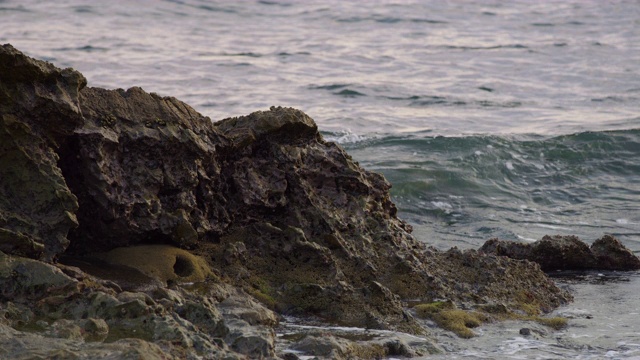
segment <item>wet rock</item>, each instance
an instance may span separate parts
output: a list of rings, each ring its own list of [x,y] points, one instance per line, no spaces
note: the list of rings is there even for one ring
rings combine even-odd
[[[597,240],[591,245],[590,249],[597,260],[599,269],[608,270],[636,270],[640,269],[640,259],[628,249],[616,238],[610,235],[605,235]]]
[[[538,263],[544,271],[575,269],[588,269],[593,268],[596,264],[596,260],[590,251],[588,246],[578,238],[574,236],[545,236],[540,240],[533,243],[519,243],[511,241],[504,241],[497,239],[490,239],[478,250],[485,253],[489,253],[521,260],[529,260]]]
[[[416,356],[416,352],[407,344],[407,342],[400,339],[394,339],[386,341],[383,345],[387,356],[401,356],[409,358]]]
[[[346,359],[359,358],[366,359],[381,358],[386,355],[383,347],[379,345],[360,345],[348,340],[331,336],[308,336],[294,346],[294,349],[302,352],[306,354],[326,359]]]
[[[561,270],[586,270],[590,269],[611,270],[634,270],[640,268],[640,259],[627,249],[614,237],[610,235],[606,235],[594,242],[591,247],[575,236],[545,236],[540,240],[530,244],[496,239],[489,239],[479,250],[484,253],[493,254],[521,260],[527,260],[538,263],[544,271]]]
[[[14,342],[3,338],[0,343],[7,345],[3,358],[15,358],[37,355],[46,358],[60,356],[74,358],[91,358],[94,354],[114,353],[116,358],[126,358],[132,354],[144,358],[199,358],[210,359],[239,357],[220,338],[226,336],[231,325],[227,326],[218,308],[218,300],[211,295],[225,293],[220,290],[189,292],[180,288],[174,290],[166,289],[146,292],[116,291],[78,269],[73,270],[74,277],[69,277],[56,266],[32,259],[10,256],[0,253],[0,322],[8,336],[15,337]],[[254,306],[238,317],[248,319],[255,318],[267,324],[274,319],[272,314],[250,314],[262,307],[253,301]],[[34,346],[44,346],[38,353],[14,348],[23,341]],[[239,305],[228,312],[240,312]],[[125,348],[138,345],[138,350]],[[263,331],[267,332],[271,328],[265,325]],[[57,343],[53,343],[48,339],[58,339]],[[39,335],[34,338],[26,332]]]
[[[319,337],[321,336],[306,336],[303,340],[297,343],[294,347],[294,349],[302,352],[308,355],[334,359],[346,359],[348,355],[353,355],[348,353],[348,341],[331,336]]]
[[[299,356],[294,353],[290,352],[283,354],[282,357],[285,360],[299,360],[300,358]]]
[[[522,328],[519,330],[519,334],[524,336],[528,336],[531,335],[531,329],[527,328]]]
[[[396,356],[400,356],[408,358],[414,357],[418,355],[405,341],[398,338],[366,341],[355,341],[325,333],[316,335],[307,335],[290,348],[298,354],[306,356],[313,356],[319,359],[378,359]],[[425,355],[432,352],[419,353]],[[295,354],[290,352],[287,354]]]
[[[275,356],[275,342],[276,338],[273,328],[277,323],[276,315],[270,310],[258,303],[242,292],[234,291],[230,296],[218,305],[224,319],[226,333],[225,342],[235,351],[253,358],[267,358]]]
[[[322,359],[326,358],[341,357],[361,359],[376,359],[381,358],[426,356],[430,354],[438,354],[444,351],[431,337],[410,335],[405,333],[349,327],[323,326],[308,320],[288,317],[276,330],[278,334],[278,353],[280,357],[284,357],[288,354],[293,354],[300,357],[317,356]]]
[[[531,262],[515,261],[511,258],[490,255],[474,250],[467,250],[463,251],[454,248],[444,252],[433,252],[426,257],[432,274],[438,274],[434,281],[439,289],[436,299],[447,299],[461,305],[468,304],[481,304],[502,303],[511,310],[537,313],[550,311],[559,306],[572,301],[573,297],[565,291],[558,288],[554,282],[541,271],[539,265]]]

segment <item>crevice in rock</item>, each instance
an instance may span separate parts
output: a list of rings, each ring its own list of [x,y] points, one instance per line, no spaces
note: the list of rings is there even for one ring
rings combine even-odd
[[[174,266],[173,264],[173,269],[176,275],[180,277],[187,277],[193,274],[194,270],[195,270],[193,265],[190,260],[184,257],[180,256],[176,256]]]

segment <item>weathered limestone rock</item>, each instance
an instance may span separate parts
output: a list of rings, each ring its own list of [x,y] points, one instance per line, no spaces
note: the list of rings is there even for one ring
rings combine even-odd
[[[242,292],[235,292],[226,299],[220,303],[219,307],[225,321],[225,325],[227,330],[225,340],[232,350],[245,355],[253,359],[275,357],[275,333],[273,328],[277,323],[276,315],[271,311]]]
[[[0,249],[13,256],[0,256],[0,312],[7,314],[1,322],[21,333],[25,325],[47,339],[61,337],[61,344],[81,343],[80,348],[50,347],[47,355],[103,352],[118,344],[137,344],[153,358],[275,357],[275,311],[360,328],[398,330],[415,334],[427,333],[402,303],[408,299],[424,302],[445,299],[461,303],[503,303],[512,308],[525,307],[547,311],[572,299],[569,294],[555,286],[536,264],[470,251],[437,252],[411,236],[411,227],[400,219],[389,195],[390,184],[380,175],[363,170],[339,145],[324,141],[312,119],[299,110],[278,107],[214,123],[177,99],[147,93],[139,88],[108,90],[87,87],[81,74],[29,58],[6,44],[0,51]],[[56,266],[20,256],[53,262],[60,256],[68,265]],[[101,261],[83,256],[107,252]],[[259,306],[247,293],[264,304]],[[202,265],[196,255],[209,262]]]
[[[0,251],[35,258],[43,257],[50,260],[65,250],[69,242],[67,238],[68,231],[78,225],[75,213],[78,207],[76,197],[70,192],[60,171],[56,164],[59,158],[55,151],[61,141],[84,123],[78,104],[78,93],[86,84],[85,78],[79,73],[71,69],[61,70],[48,63],[29,58],[10,45],[1,45],[0,53]]]
[[[216,149],[226,143],[209,120],[175,98],[163,98],[134,87],[128,90],[107,90],[96,88],[85,88],[80,94],[81,109],[85,119],[84,126],[67,139],[60,151],[62,171],[81,207],[78,212],[79,228],[70,234],[71,252],[105,251],[117,247],[135,245],[141,243],[169,243],[182,247],[192,247],[205,235],[215,236],[221,234],[231,221],[225,207],[224,190],[221,186]]]
[[[522,260],[527,260],[538,263],[544,271],[561,270],[586,270],[590,269],[611,270],[633,270],[640,269],[640,259],[624,246],[614,237],[610,235],[606,235],[594,242],[590,247],[575,236],[545,236],[540,240],[530,244],[494,239],[489,240],[478,250],[484,253],[497,255]]]
[[[325,334],[308,334],[291,347],[289,354],[294,355],[298,354],[306,356],[312,356],[316,359],[330,359],[335,360],[346,359],[380,359],[399,356],[403,358],[409,358],[426,355],[434,352],[430,345],[428,345],[426,351],[420,346],[416,347],[423,351],[417,352],[411,349],[407,342],[401,339],[390,337],[386,338],[382,335],[381,339],[365,341],[355,341],[342,337]]]
[[[30,332],[22,332],[0,323],[0,358],[7,359],[75,359],[79,360],[108,359],[137,360],[141,359],[150,360],[177,360],[182,358],[165,353],[160,346],[140,339],[130,338],[121,340],[111,343],[83,343],[76,340],[43,336],[39,334]]]
[[[0,346],[0,358],[56,357],[88,359],[112,354],[113,358],[183,359],[188,358],[217,359],[224,358],[235,359],[242,356],[230,349],[223,340],[233,326],[224,319],[219,309],[221,298],[229,294],[224,285],[208,284],[209,289],[179,290],[159,289],[148,293],[142,292],[117,291],[101,284],[99,280],[79,270],[64,266],[64,271],[56,266],[32,259],[6,255],[0,251]],[[256,334],[253,343],[273,343],[274,336],[267,334]],[[262,316],[271,317],[270,327],[275,326],[275,318],[271,311],[264,309]],[[243,307],[238,305],[232,310],[239,313]],[[249,311],[259,313],[257,305]]]
[[[597,260],[598,266],[599,269],[608,270],[636,270],[640,269],[640,259],[628,249],[616,238],[610,235],[605,235],[597,240],[591,245],[590,250]]]
[[[77,281],[63,273],[60,269],[36,260],[14,256],[7,255],[0,251],[0,300],[11,301],[12,299],[21,297],[30,298],[37,297],[41,292],[73,286]]]

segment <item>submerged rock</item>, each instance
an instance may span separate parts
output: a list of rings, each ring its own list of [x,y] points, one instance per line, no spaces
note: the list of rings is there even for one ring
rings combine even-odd
[[[530,244],[496,239],[490,239],[478,250],[482,252],[522,260],[527,260],[538,263],[544,271],[561,270],[587,270],[591,269],[606,270],[635,270],[640,269],[640,259],[611,235],[606,235],[594,242],[591,247],[575,236],[557,236],[545,236],[540,240]]]

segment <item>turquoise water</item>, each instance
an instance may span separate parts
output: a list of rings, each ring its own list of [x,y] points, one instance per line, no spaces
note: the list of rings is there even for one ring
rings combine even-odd
[[[480,135],[461,137],[436,137],[419,133],[389,136],[347,144],[347,150],[366,168],[382,172],[393,185],[392,192],[404,218],[413,224],[415,236],[443,248],[453,245],[463,248],[477,248],[490,237],[520,241],[534,241],[547,234],[574,234],[587,241],[592,241],[606,233],[615,235],[636,252],[640,249],[640,215],[638,211],[640,163],[640,130],[618,130],[603,132],[588,132],[557,136],[523,135]]]
[[[340,143],[367,169],[382,172],[393,185],[392,194],[402,217],[414,226],[416,237],[444,250],[449,247],[476,248],[491,237],[531,242],[547,234],[576,234],[589,243],[606,233],[613,234],[633,250],[640,253],[640,7],[637,1],[450,1],[245,1],[151,0],[96,2],[78,1],[0,0],[0,43],[8,43],[34,57],[48,60],[60,67],[74,67],[87,76],[90,85],[111,88],[142,86],[145,90],[179,98],[214,120],[280,105],[298,107],[315,119],[326,139]],[[612,282],[606,291],[620,295],[621,302],[595,296],[599,290],[593,283],[570,284],[582,298],[575,301],[599,318],[616,318],[620,327],[639,333],[640,323],[632,317],[618,318],[614,315],[633,311],[628,289],[638,289],[637,276],[626,282]],[[560,357],[625,358],[636,356],[640,337],[612,334],[598,338],[601,327],[591,325],[583,335],[599,339],[601,347],[586,350],[555,343],[548,346],[561,347]],[[505,344],[492,346],[488,336],[473,346],[469,341],[451,347],[457,356],[490,358]],[[525,353],[516,351],[512,358],[554,358],[533,344]]]

